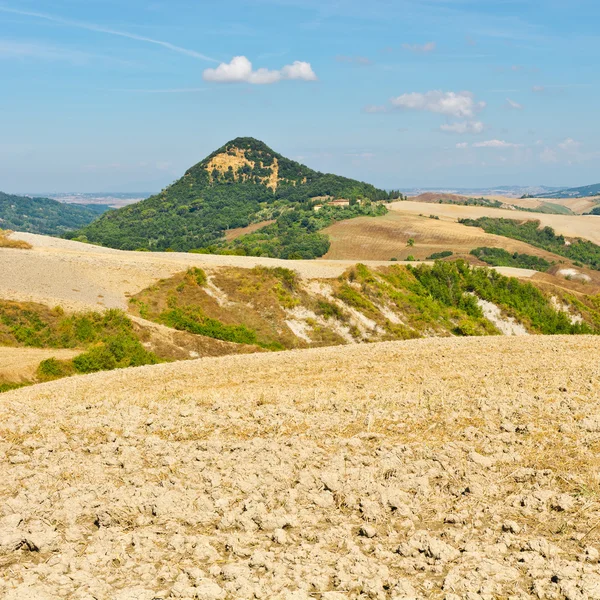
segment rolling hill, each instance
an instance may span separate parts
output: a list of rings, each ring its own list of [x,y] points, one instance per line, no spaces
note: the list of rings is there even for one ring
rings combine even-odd
[[[579,198],[600,195],[600,182],[599,184],[595,184],[573,188],[563,189],[564,190],[549,192],[536,195],[541,198]]]
[[[65,204],[48,198],[30,197],[11,195],[0,192],[0,228],[47,235],[61,235],[70,230],[78,229],[90,223],[110,207],[103,205],[87,206],[72,204]]]
[[[324,255],[329,247],[327,238],[317,232],[335,221],[352,217],[385,213],[385,208],[370,203],[398,197],[395,193],[378,189],[371,185],[343,177],[318,172],[276,153],[265,144],[252,138],[238,138],[231,141],[188,170],[183,177],[161,192],[137,204],[110,212],[76,234],[87,241],[119,249],[195,251],[289,258],[312,258]],[[224,234],[229,230],[269,221],[275,221],[250,234],[227,241]],[[353,206],[341,207],[328,206],[328,202],[336,198],[348,198]],[[315,203],[324,205],[318,212],[314,210]]]

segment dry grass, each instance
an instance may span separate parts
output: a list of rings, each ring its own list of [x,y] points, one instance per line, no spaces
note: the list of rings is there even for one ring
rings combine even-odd
[[[556,204],[568,208],[575,214],[583,214],[588,212],[594,207],[600,204],[600,197],[596,196],[591,197],[575,198],[526,198],[522,199],[518,198],[513,198],[496,195],[491,195],[484,198],[501,201],[507,204],[521,207],[535,209],[545,203]]]
[[[225,232],[225,238],[228,242],[236,239],[244,235],[250,234],[255,232],[275,222],[275,220],[269,220],[256,223],[254,223],[247,226],[238,228],[230,229]]]
[[[394,258],[405,260],[410,254],[421,261],[436,252],[451,250],[457,255],[468,257],[471,250],[483,246],[504,248],[508,251],[530,254],[543,257],[550,261],[563,259],[545,251],[533,247],[526,243],[496,235],[488,234],[478,228],[468,227],[449,220],[437,220],[417,215],[400,213],[393,211],[382,217],[362,217],[336,223],[323,231],[331,238],[331,247],[325,259],[388,260]],[[412,237],[415,241],[414,247],[408,247],[407,242]],[[429,205],[425,204],[418,204],[422,209],[426,214]]]
[[[430,204],[407,201],[391,203],[389,207],[392,211],[405,215],[435,215],[447,221],[456,221],[461,218],[478,218],[486,216],[497,218],[506,218],[518,220],[539,220],[543,226],[550,226],[559,234],[569,237],[581,237],[600,245],[600,216],[563,215],[532,213],[502,209],[473,206],[461,206],[446,204]]]
[[[33,380],[40,362],[53,357],[59,360],[69,360],[81,353],[81,350],[24,348],[4,347],[0,347],[0,381],[14,383]]]
[[[33,247],[28,242],[21,240],[11,238],[12,231],[8,230],[0,230],[0,248],[26,249],[30,249]]]

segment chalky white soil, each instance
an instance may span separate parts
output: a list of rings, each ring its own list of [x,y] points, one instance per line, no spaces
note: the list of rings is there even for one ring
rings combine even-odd
[[[215,599],[463,599],[538,598],[578,600],[600,598],[600,343],[597,337],[535,337],[435,339],[207,359],[91,375],[26,388],[0,396],[0,598],[14,600],[84,599],[88,600]]]

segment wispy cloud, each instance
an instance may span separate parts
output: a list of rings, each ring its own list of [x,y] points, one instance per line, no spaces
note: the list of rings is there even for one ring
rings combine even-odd
[[[448,124],[444,124],[440,126],[440,130],[447,133],[464,134],[480,134],[485,130],[485,126],[483,122],[479,121],[462,121],[454,123]]]
[[[518,144],[496,139],[495,139],[474,143],[472,147],[479,148],[493,148],[497,149],[516,148],[522,147],[522,144]]]
[[[391,99],[391,105],[398,109],[424,111],[436,113],[458,118],[471,118],[486,106],[485,102],[476,102],[473,93],[468,91],[454,92],[444,92],[437,90],[424,93],[408,93]]]
[[[134,63],[110,56],[97,54],[91,54],[77,50],[68,48],[45,44],[33,41],[22,41],[0,40],[0,59],[20,59],[25,60],[30,59],[46,61],[61,61],[68,62],[74,65],[83,65],[88,63],[93,60],[103,60],[128,65],[132,65]]]
[[[0,6],[0,12],[25,16],[48,21],[69,27],[86,30],[129,39],[141,42],[157,45],[169,50],[198,59],[210,62],[219,62],[218,60],[201,53],[160,40],[124,31],[108,28],[97,24],[89,23],[67,19],[49,14]]]
[[[203,80],[218,83],[246,83],[260,85],[276,83],[283,80],[293,80],[316,81],[317,77],[309,63],[300,61],[296,61],[290,65],[286,65],[278,70],[270,70],[265,68],[261,68],[254,70],[251,62],[244,56],[236,56],[228,63],[222,63],[215,69],[210,68],[205,70],[203,74]]]
[[[335,60],[340,63],[352,64],[356,66],[371,66],[373,63],[373,61],[367,57],[363,56],[354,56],[338,55]]]
[[[406,43],[402,45],[402,48],[411,52],[416,53],[425,54],[433,52],[436,50],[436,42],[428,42],[424,44],[410,44]]]
[[[524,108],[523,105],[509,98],[506,99],[506,107],[514,110],[521,110]]]
[[[207,87],[205,88],[177,88],[155,89],[147,89],[125,88],[118,88],[107,90],[113,92],[133,93],[146,94],[185,94],[200,93],[208,91],[211,89]]]

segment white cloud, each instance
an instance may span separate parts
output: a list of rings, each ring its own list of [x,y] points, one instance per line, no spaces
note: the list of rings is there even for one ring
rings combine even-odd
[[[471,118],[486,106],[485,102],[476,102],[472,93],[468,91],[454,92],[444,92],[436,90],[423,93],[407,93],[390,100],[393,107],[398,109],[426,111],[450,116],[458,118]]]
[[[542,93],[545,91],[545,87],[541,85],[535,85],[532,87],[532,91],[535,93]]]
[[[463,121],[450,124],[444,124],[440,126],[441,130],[448,133],[467,134],[467,133],[474,134],[479,134],[483,132],[485,128],[484,124],[480,121]]]
[[[205,70],[203,74],[204,80],[212,82],[223,83],[237,83],[242,82],[259,85],[276,83],[282,80],[293,80],[316,81],[317,77],[309,63],[296,60],[293,64],[284,66],[279,70],[271,70],[264,68],[253,70],[252,63],[244,56],[237,56],[232,59],[230,63],[222,63],[214,69],[210,68]]]
[[[503,140],[493,139],[494,140],[489,140],[481,142],[475,143],[474,142],[473,147],[482,148],[515,148],[522,147],[522,144],[518,144],[507,142]]]
[[[469,147],[469,144],[466,142],[460,142],[462,143],[457,143],[456,146],[457,149],[465,149]]]
[[[436,50],[436,42],[428,42],[422,45],[416,44],[408,44],[406,43],[402,45],[402,49],[408,50],[415,53],[430,53]]]
[[[521,110],[524,108],[523,105],[509,98],[506,99],[508,109]]]
[[[561,149],[568,152],[572,152],[578,150],[581,145],[581,143],[571,138],[567,138],[557,145],[561,148]]]

